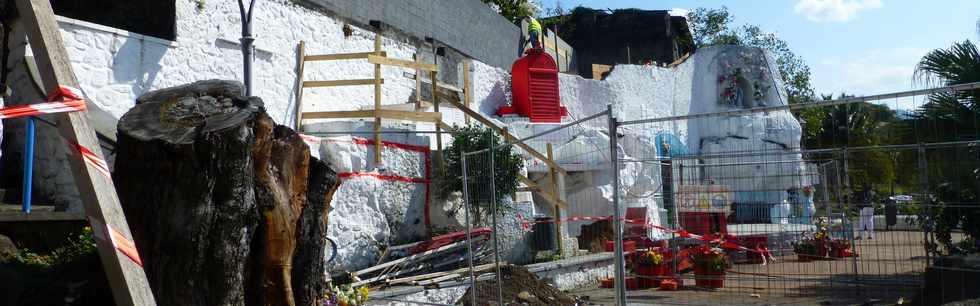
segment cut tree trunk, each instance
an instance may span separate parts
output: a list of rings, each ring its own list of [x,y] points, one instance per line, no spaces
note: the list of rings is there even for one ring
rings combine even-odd
[[[310,157],[308,147],[292,129],[277,125],[267,116],[260,98],[242,96],[242,86],[235,82],[211,80],[147,93],[139,98],[136,105],[120,119],[114,179],[154,294],[161,305],[312,305],[323,295],[323,249],[325,245],[326,218],[331,192],[338,184],[335,174],[325,163]]]

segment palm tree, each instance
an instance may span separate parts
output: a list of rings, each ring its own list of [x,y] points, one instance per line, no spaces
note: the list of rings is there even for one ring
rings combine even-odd
[[[954,228],[960,227],[969,236],[975,239],[980,237],[980,175],[980,150],[975,146],[961,147],[944,150],[932,150],[928,156],[930,177],[936,177],[932,191],[935,207],[927,208],[926,213],[935,222],[933,234],[948,253],[956,252],[958,248],[952,241],[949,232]],[[930,95],[927,102],[917,112],[911,123],[917,141],[929,142],[969,140],[980,140],[980,89],[950,93],[939,93]],[[918,80],[930,84],[953,85],[980,82],[980,51],[972,41],[967,40],[953,44],[949,48],[933,50],[921,59],[916,68],[915,75]],[[932,252],[939,250],[934,246],[930,246]],[[980,21],[978,21],[978,34],[980,34]],[[948,207],[944,204],[959,204]]]

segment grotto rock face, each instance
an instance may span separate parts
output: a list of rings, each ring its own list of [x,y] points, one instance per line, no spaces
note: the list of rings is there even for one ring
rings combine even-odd
[[[327,207],[338,182],[335,174],[328,165],[310,156],[308,147],[293,130],[276,124],[267,116],[260,98],[242,96],[242,86],[236,82],[214,80],[198,82],[148,93],[139,98],[136,106],[124,115],[119,122],[119,137],[114,179],[156,299],[164,305],[309,305],[323,294],[323,251],[325,244]]]

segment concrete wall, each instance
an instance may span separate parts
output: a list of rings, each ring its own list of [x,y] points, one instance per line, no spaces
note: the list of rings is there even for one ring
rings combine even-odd
[[[497,67],[508,68],[517,57],[518,44],[520,37],[519,28],[494,12],[485,4],[478,0],[401,0],[397,1],[385,0],[303,0],[320,6],[343,17],[365,24],[370,20],[378,20],[418,37],[431,37],[445,45],[451,46],[467,56]]]

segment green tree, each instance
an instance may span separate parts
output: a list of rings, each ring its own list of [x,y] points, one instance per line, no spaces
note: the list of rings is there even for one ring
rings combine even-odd
[[[738,26],[734,25],[735,17],[724,6],[719,9],[705,8],[698,8],[690,12],[688,16],[688,21],[695,44],[700,48],[715,45],[740,45],[760,48],[771,52],[775,58],[777,70],[785,83],[788,96],[788,103],[799,103],[811,101],[815,95],[811,84],[810,69],[803,59],[793,53],[786,42],[778,37],[773,33],[765,31],[755,25],[746,24]]]
[[[927,208],[925,214],[934,224],[932,233],[940,245],[930,245],[930,251],[941,254],[978,251],[980,238],[980,148],[972,146],[929,150],[929,176],[938,178],[931,189],[934,205]],[[932,94],[909,123],[912,137],[921,142],[942,142],[980,139],[980,89],[952,93],[948,92]],[[955,85],[976,82],[980,82],[980,52],[975,44],[968,39],[948,47],[931,51],[920,60],[915,71],[916,78],[927,84]],[[952,239],[951,230],[961,228],[973,243],[956,245]],[[980,34],[980,22],[978,22],[978,34]]]
[[[508,208],[500,205],[501,201],[515,192],[518,185],[518,176],[523,164],[522,156],[512,152],[512,146],[503,146],[492,151],[467,155],[466,160],[467,195],[474,210],[472,214],[477,224],[481,224],[482,218],[495,208],[499,211]],[[457,128],[453,135],[453,142],[443,151],[445,163],[445,172],[442,176],[441,188],[438,192],[442,198],[447,198],[452,192],[463,192],[463,154],[467,152],[474,152],[498,146],[503,143],[500,137],[488,128],[473,125]],[[497,199],[496,204],[490,199]],[[493,159],[492,168],[490,158]]]

